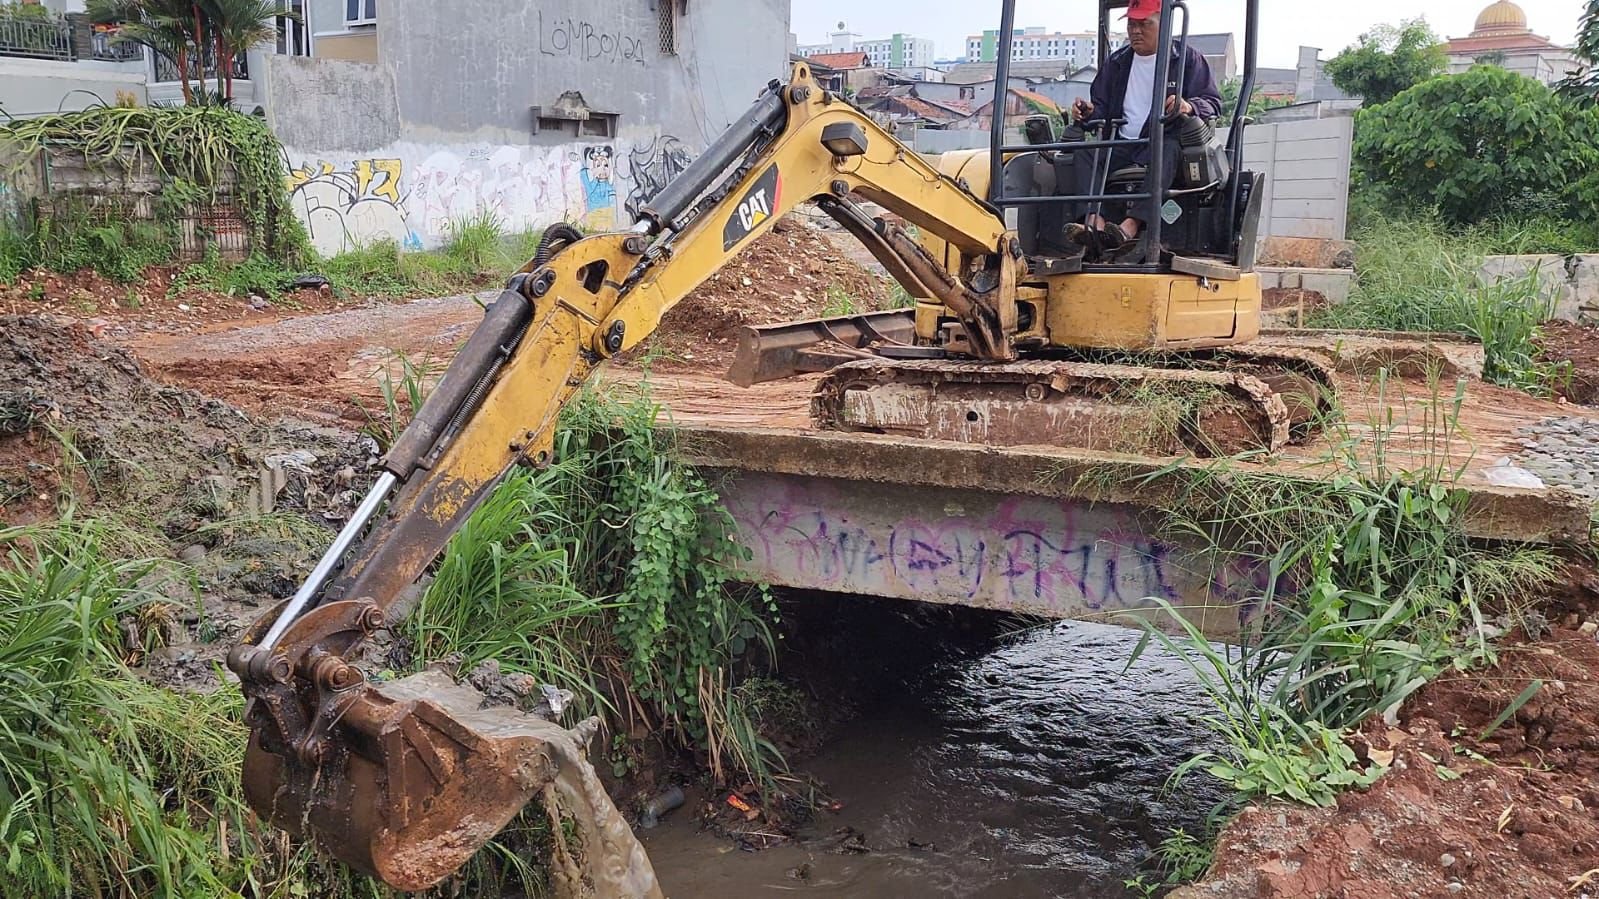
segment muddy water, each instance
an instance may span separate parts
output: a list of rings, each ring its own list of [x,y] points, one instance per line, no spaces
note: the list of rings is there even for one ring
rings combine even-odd
[[[1069,623],[1010,637],[980,651],[937,661],[916,673],[886,669],[869,708],[805,768],[822,779],[844,807],[838,814],[822,813],[798,845],[749,854],[697,829],[683,813],[643,836],[665,894],[674,899],[806,893],[821,896],[1097,897],[1126,895],[1122,883],[1173,827],[1198,827],[1220,795],[1213,784],[1197,782],[1177,796],[1164,790],[1168,777],[1183,760],[1212,744],[1198,721],[1208,711],[1185,667],[1170,657],[1147,658],[1122,675],[1139,637],[1134,631]],[[841,852],[839,829],[849,827],[863,836],[867,853]],[[883,640],[925,640],[937,634],[881,634]]]

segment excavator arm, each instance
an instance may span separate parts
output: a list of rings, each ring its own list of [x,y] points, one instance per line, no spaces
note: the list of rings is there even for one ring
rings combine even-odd
[[[426,889],[452,874],[536,796],[564,783],[563,800],[587,805],[587,856],[615,861],[601,875],[621,895],[657,895],[646,861],[599,788],[574,789],[564,776],[587,767],[584,748],[593,723],[570,731],[510,710],[486,710],[429,674],[390,684],[371,684],[355,662],[362,641],[403,620],[414,586],[472,512],[513,467],[548,463],[559,411],[597,365],[649,337],[667,311],[801,202],[815,201],[853,232],[913,296],[942,303],[960,322],[974,355],[999,362],[1013,359],[1020,250],[997,212],[935,169],[847,103],[819,87],[801,62],[787,84],[776,83],[678,179],[639,211],[632,231],[584,237],[565,225],[550,229],[535,259],[512,278],[414,420],[384,459],[380,479],[297,594],[254,625],[228,659],[249,700],[245,718],[252,731],[243,774],[248,801],[263,817],[296,834],[311,836],[340,859],[403,890]],[[865,216],[852,197],[867,197],[959,250],[961,270],[953,275],[900,228]]]

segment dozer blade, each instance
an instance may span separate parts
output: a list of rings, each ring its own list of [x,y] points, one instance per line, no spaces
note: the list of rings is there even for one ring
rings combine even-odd
[[[290,758],[265,748],[258,728],[247,750],[243,784],[250,804],[279,827],[301,837],[311,837],[342,861],[406,892],[437,885],[462,866],[543,790],[577,821],[589,874],[601,896],[659,897],[649,860],[597,781],[584,749],[598,721],[580,726],[576,732],[509,708],[482,708],[482,695],[438,672],[427,672],[404,680],[351,690],[325,736],[313,742],[315,759]]]
[[[870,348],[881,345],[914,343],[916,317],[911,309],[761,326],[749,326],[740,330],[738,350],[727,380],[743,387],[802,374],[827,371],[843,363],[871,357]]]

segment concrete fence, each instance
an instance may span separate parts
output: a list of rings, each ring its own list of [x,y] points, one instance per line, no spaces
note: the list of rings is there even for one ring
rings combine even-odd
[[[1551,306],[1555,318],[1587,324],[1599,323],[1599,255],[1516,255],[1487,257],[1479,277],[1487,285],[1535,277],[1539,283],[1539,293]]]

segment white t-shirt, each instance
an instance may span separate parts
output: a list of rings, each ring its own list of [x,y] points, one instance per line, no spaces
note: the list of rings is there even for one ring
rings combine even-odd
[[[1140,139],[1144,127],[1149,118],[1154,91],[1157,56],[1153,54],[1146,57],[1134,54],[1123,103],[1123,116],[1127,120],[1121,131],[1124,139]]]

